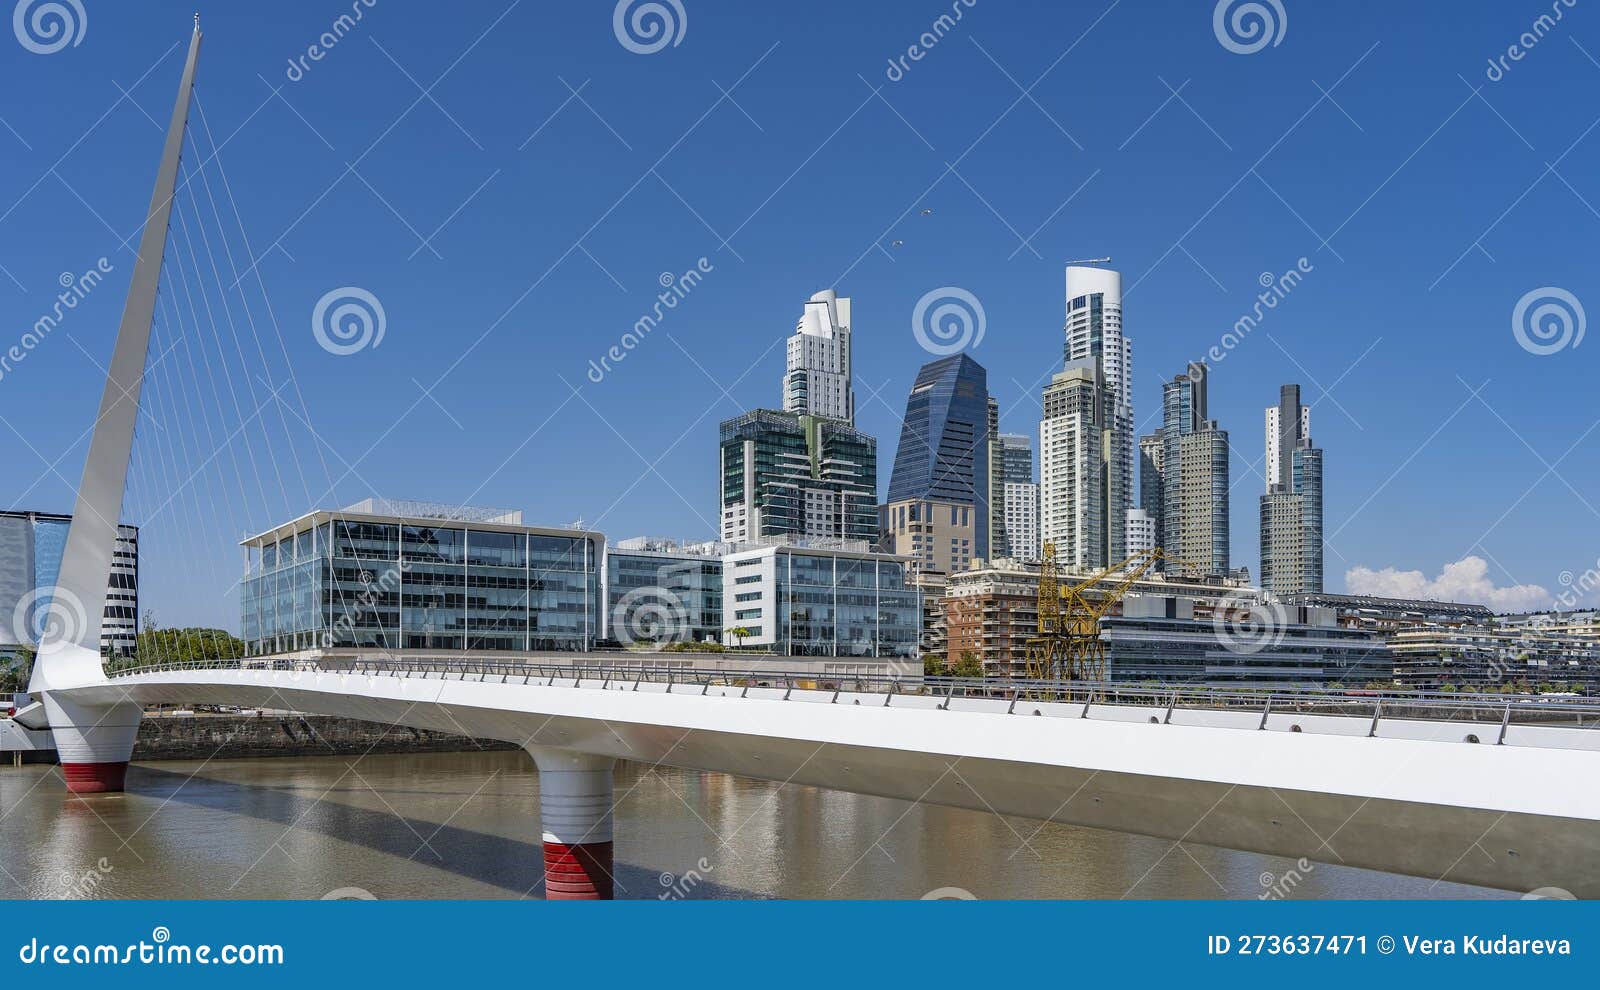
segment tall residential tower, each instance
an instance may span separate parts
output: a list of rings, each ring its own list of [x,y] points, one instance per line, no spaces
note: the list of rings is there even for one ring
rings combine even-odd
[[[1168,555],[1167,573],[1192,577],[1225,577],[1229,569],[1229,469],[1228,434],[1208,417],[1208,370],[1203,363],[1190,363],[1186,372],[1163,385],[1163,417],[1161,466],[1162,522],[1161,545]]]
[[[851,382],[850,301],[829,288],[810,297],[788,343],[782,411],[761,408],[722,422],[720,430],[720,536],[734,542],[812,537],[872,542],[878,537],[876,439],[854,429],[854,396]]]
[[[1266,491],[1260,502],[1261,587],[1278,596],[1305,593],[1320,593],[1323,589],[1323,452],[1311,444],[1309,407],[1301,404],[1298,384],[1281,386],[1279,403],[1265,410]]]
[[[851,299],[839,297],[834,289],[815,293],[805,305],[794,334],[788,341],[783,406],[786,412],[837,419],[853,426],[855,407],[852,380],[851,344]]]
[[[1040,540],[1056,544],[1056,559],[1071,570],[1092,572],[1107,566],[1105,467],[1102,415],[1106,409],[1098,365],[1094,360],[1070,361],[1064,371],[1055,374],[1043,393],[1043,416],[1040,429]]]
[[[1040,557],[1039,520],[1039,486],[1034,480],[1032,441],[1030,437],[1012,434],[1001,434],[998,442],[1006,542],[1004,548],[992,547],[992,555],[1021,560],[1035,560]]]
[[[1099,417],[1106,473],[1100,489],[1098,514],[1103,521],[1102,548],[1093,555],[1114,564],[1127,556],[1125,528],[1128,510],[1134,506],[1134,425],[1131,397],[1131,344],[1124,336],[1121,279],[1119,271],[1071,264],[1065,269],[1065,294],[1066,304],[1064,358],[1068,366],[1079,361],[1092,361],[1099,379]]]

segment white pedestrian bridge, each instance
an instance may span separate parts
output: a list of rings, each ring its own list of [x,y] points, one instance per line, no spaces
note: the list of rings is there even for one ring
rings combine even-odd
[[[115,674],[103,682],[52,693],[94,711],[155,704],[214,704],[291,709],[509,741],[530,751],[541,769],[546,842],[575,846],[602,840],[609,858],[610,767],[618,758],[958,807],[1527,892],[1556,886],[1582,897],[1600,896],[1600,704],[1569,698],[1179,689],[1114,684],[833,676],[823,674],[608,666],[580,656],[558,665],[410,660],[332,662],[242,661],[227,665],[149,667]],[[581,772],[580,800],[551,780],[561,769]]]

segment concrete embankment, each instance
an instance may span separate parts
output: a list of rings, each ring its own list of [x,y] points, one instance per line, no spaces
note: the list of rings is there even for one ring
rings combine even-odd
[[[330,716],[283,714],[242,715],[146,716],[141,723],[133,756],[134,761],[182,760],[215,758],[280,757],[497,750],[515,750],[515,745],[493,740],[473,740],[465,736]]]

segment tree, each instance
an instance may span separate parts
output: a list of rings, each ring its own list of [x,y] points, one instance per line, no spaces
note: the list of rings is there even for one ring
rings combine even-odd
[[[734,636],[738,642],[737,645],[742,647],[744,639],[752,634],[749,628],[742,626],[736,626],[727,630],[728,634]]]
[[[971,649],[961,651],[952,671],[953,676],[967,678],[981,678],[985,675],[982,662],[978,655]]]
[[[924,677],[937,677],[948,676],[949,672],[944,656],[940,654],[930,652],[923,655],[924,671]]]
[[[226,631],[214,628],[194,627],[164,629],[148,627],[137,636],[136,655],[138,662],[145,664],[162,663],[197,663],[242,658],[246,652],[246,644]]]
[[[20,693],[26,691],[31,674],[31,668],[34,656],[33,651],[24,647],[6,655],[0,655],[0,693]]]

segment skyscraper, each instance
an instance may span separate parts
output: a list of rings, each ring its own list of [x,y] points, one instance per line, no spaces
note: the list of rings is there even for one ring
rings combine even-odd
[[[911,500],[922,500],[974,506],[974,557],[989,556],[990,445],[987,376],[984,367],[965,354],[956,354],[922,366],[908,396],[886,502],[891,505]]]
[[[1229,543],[1228,436],[1215,421],[1208,419],[1208,370],[1203,363],[1191,363],[1186,372],[1163,385],[1163,417],[1161,467],[1162,522],[1161,543],[1169,556],[1167,572],[1193,577],[1228,575]]]
[[[1017,434],[1000,434],[998,438],[1001,452],[1001,466],[1003,481],[1007,483],[1034,483],[1034,478],[1032,440],[1029,436]]]
[[[1140,436],[1138,443],[1139,455],[1139,507],[1144,511],[1152,529],[1152,546],[1162,546],[1164,538],[1164,476],[1165,472],[1164,443],[1162,431]],[[1130,555],[1136,551],[1130,548]]]
[[[985,438],[988,444],[987,501],[989,515],[987,555],[999,556],[1005,554],[1009,545],[1006,516],[1004,462],[1003,446],[1000,441],[999,424],[1000,415],[998,401],[990,394],[987,399],[987,414]]]
[[[1066,568],[1091,572],[1107,566],[1104,438],[1101,417],[1106,407],[1097,363],[1091,359],[1069,362],[1065,371],[1055,374],[1043,393],[1043,416],[1040,429],[1040,541],[1055,543],[1057,558]]]
[[[721,423],[720,436],[721,539],[734,542],[781,537],[824,537],[874,542],[878,532],[876,440],[839,420],[770,410],[758,409]]]
[[[839,297],[834,289],[815,293],[805,305],[794,334],[787,342],[787,368],[784,378],[784,410],[791,413],[832,418],[853,425],[855,408],[852,381],[851,345],[851,299]]]
[[[720,491],[719,514],[721,539],[732,542],[799,537],[821,537],[874,542],[878,536],[876,439],[855,430],[850,338],[851,302],[830,289],[815,293],[805,305],[794,335],[788,339],[782,411],[759,408],[721,423],[719,449]]]
[[[1300,403],[1299,385],[1282,385],[1279,403],[1265,410],[1265,440],[1267,492],[1261,497],[1261,588],[1279,596],[1303,593],[1320,593],[1323,589],[1323,451],[1313,446],[1310,431],[1310,407]]]
[[[1039,524],[1039,487],[1034,481],[1032,440],[1025,435],[1003,434],[998,437],[999,460],[1003,491],[1003,512],[1006,522],[1006,542],[1003,553],[999,548],[992,549],[993,556],[1024,560],[1035,560],[1040,556]]]
[[[1127,519],[1128,539],[1127,551],[1130,557],[1144,553],[1157,546],[1155,520],[1142,508],[1128,509]]]
[[[1126,558],[1125,522],[1127,510],[1132,506],[1134,478],[1134,427],[1131,396],[1131,344],[1123,335],[1123,314],[1120,272],[1072,264],[1065,269],[1066,308],[1064,358],[1067,363],[1088,360],[1093,361],[1099,378],[1101,409],[1099,415],[1105,454],[1105,471],[1099,514],[1103,522],[1104,549],[1098,554],[1113,563]]]

